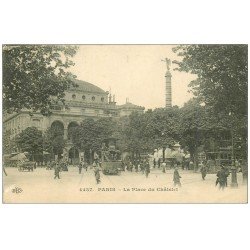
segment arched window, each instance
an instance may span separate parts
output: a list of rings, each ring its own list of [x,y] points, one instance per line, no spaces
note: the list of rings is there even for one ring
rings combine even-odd
[[[83,94],[82,99],[85,100],[86,98],[85,94],[84,96]]]
[[[76,99],[76,95],[74,93],[72,96],[72,99]]]
[[[93,96],[92,99],[92,101],[95,101],[95,96]]]
[[[101,101],[104,102],[104,97],[101,97]]]

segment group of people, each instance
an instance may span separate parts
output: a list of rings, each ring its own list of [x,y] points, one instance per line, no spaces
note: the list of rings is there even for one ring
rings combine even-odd
[[[133,172],[134,169],[136,173],[140,171],[143,175],[144,173],[147,179],[150,172],[150,166],[149,161],[146,157],[145,159],[141,159],[129,160],[127,162],[123,161],[121,163],[121,170]],[[223,165],[221,165],[221,169],[217,173],[217,177],[215,185],[217,186],[219,183],[219,189],[224,189],[227,185],[227,179],[229,175],[229,170]],[[67,163],[62,160],[58,160],[50,163],[47,168],[51,169],[54,168],[54,179],[60,179],[60,172],[66,168],[67,168]],[[101,162],[95,159],[92,166],[97,185],[101,182],[100,178],[101,166]],[[175,166],[173,177],[174,186],[182,186],[180,181],[181,177],[178,170],[178,166]],[[203,161],[198,164],[201,174],[202,180],[205,180],[208,170],[206,165]],[[78,163],[79,174],[81,174],[83,169],[88,170],[88,165],[82,158],[79,164]],[[166,172],[166,163],[164,160],[161,165],[163,174]]]
[[[215,185],[217,186],[219,183],[219,189],[223,189],[222,190],[226,187],[227,187],[227,178],[229,175],[230,174],[228,168],[227,168],[223,165],[221,165],[221,169],[217,172],[217,177]]]
[[[100,177],[101,166],[101,162],[97,159],[95,159],[92,165],[92,166],[94,173],[97,185],[98,184],[101,182]],[[88,165],[82,158],[78,166],[79,170],[79,174],[81,174],[82,169],[84,168],[86,172],[88,169]]]
[[[122,161],[121,164],[121,169],[122,171],[126,171],[133,172],[133,171],[137,172],[141,172],[142,174],[146,173],[145,174],[147,178],[150,172],[150,167],[149,160],[145,158],[146,159],[136,159],[132,160],[128,159],[128,161]]]
[[[64,161],[57,160],[52,162],[48,165],[48,169],[54,169],[54,179],[60,179],[60,173],[65,165],[67,166],[67,163]],[[97,161],[94,161],[93,163],[93,167],[95,178],[98,185],[101,182],[100,179],[101,163]],[[79,164],[78,163],[79,174],[83,173],[82,172],[82,169],[85,169],[86,172],[88,169],[88,165],[82,158]]]
[[[194,168],[194,162],[192,160],[183,158],[184,159],[175,160],[177,159],[166,159],[168,160],[163,159],[163,160],[159,158],[158,160],[154,158],[153,161],[153,168],[157,168],[155,167],[161,168],[164,164],[166,169],[167,165],[170,169],[175,169],[177,167],[182,169],[183,170],[190,170]]]

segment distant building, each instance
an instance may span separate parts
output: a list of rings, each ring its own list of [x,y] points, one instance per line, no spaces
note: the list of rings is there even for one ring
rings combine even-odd
[[[40,130],[45,131],[50,127],[56,126],[60,128],[64,131],[64,139],[68,140],[66,152],[70,158],[79,158],[79,151],[71,148],[74,146],[70,143],[69,130],[71,127],[78,126],[84,119],[89,118],[97,119],[103,117],[118,117],[130,115],[134,110],[143,114],[144,108],[127,102],[125,105],[117,105],[115,101],[115,96],[112,97],[110,93],[90,83],[79,80],[74,80],[78,87],[72,87],[65,92],[65,104],[59,104],[53,107],[53,113],[49,116],[43,116],[41,113],[37,112],[30,115],[30,110],[22,110],[21,112],[12,114],[4,113],[3,121],[4,127],[4,131],[9,134],[11,139],[16,136],[25,129],[32,126],[36,127]],[[72,157],[72,149],[74,152]]]
[[[118,106],[117,105],[118,112],[119,110],[119,115],[120,117],[124,116],[128,116],[129,115],[133,112],[143,113],[145,108],[140,106],[138,106],[129,102],[128,99],[127,99],[125,104]]]

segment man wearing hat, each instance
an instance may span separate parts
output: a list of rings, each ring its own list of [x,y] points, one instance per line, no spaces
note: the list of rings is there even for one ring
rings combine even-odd
[[[229,174],[228,171],[223,164],[221,164],[221,168],[218,172],[217,174],[216,187],[219,182],[219,189],[223,189],[222,190],[227,186],[227,178]]]
[[[95,165],[94,168],[94,172],[97,185],[98,184],[101,182],[100,179],[100,169],[98,165]]]
[[[150,166],[148,160],[145,160],[144,166],[146,178],[148,178],[148,176],[150,172]]]
[[[207,173],[207,168],[203,163],[202,161],[200,165],[200,170],[202,177],[202,178],[204,181]]]
[[[55,174],[54,179],[58,178],[59,180],[60,178],[59,174],[60,172],[60,166],[59,162],[56,162],[55,166],[54,164],[54,176]]]
[[[181,177],[178,171],[178,169],[179,168],[175,167],[173,178],[174,184],[174,186],[179,185],[177,186],[181,187],[180,179]]]

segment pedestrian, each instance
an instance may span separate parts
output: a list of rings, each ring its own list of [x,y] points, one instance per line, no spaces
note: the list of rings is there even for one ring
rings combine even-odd
[[[194,168],[194,162],[191,160],[189,163],[189,169],[193,170]]]
[[[216,187],[218,183],[219,185],[219,189],[225,190],[224,189],[227,185],[227,179],[228,175],[227,171],[228,171],[223,164],[222,166],[221,164],[221,169],[217,172],[217,176],[216,185]]]
[[[162,167],[162,172],[165,173],[166,171],[166,164],[165,160],[163,160]]]
[[[59,163],[60,167],[61,170],[64,171],[68,171],[68,169],[67,164],[65,160],[61,159]]]
[[[239,162],[236,158],[235,162],[235,166],[237,171],[240,172],[241,172],[241,168],[240,161]]]
[[[148,160],[145,160],[145,165],[144,166],[146,178],[148,178],[148,176],[150,172],[150,166]]]
[[[124,171],[125,171],[125,164],[123,160],[122,159],[121,166],[121,170]]]
[[[171,170],[173,167],[174,169],[174,160],[172,158],[170,165]]]
[[[133,165],[131,161],[129,163],[129,171],[133,172]]]
[[[202,178],[204,181],[207,173],[207,168],[203,163],[202,161],[200,165],[200,170],[202,177]]]
[[[158,164],[158,168],[160,168],[161,163],[161,159],[159,157],[157,164]]]
[[[84,163],[83,168],[85,168],[85,171],[89,170],[88,169],[88,162],[84,162],[84,159],[83,161],[83,165]]]
[[[229,175],[230,174],[228,168],[224,166],[224,172],[226,180],[225,183],[226,188],[227,186],[227,178]]]
[[[143,174],[144,174],[145,168],[143,160],[141,160],[140,165],[140,169],[142,173]]]
[[[57,161],[56,164],[54,166],[54,176],[55,174],[54,179],[58,178],[59,180],[60,178],[59,174],[60,172],[60,165]]]
[[[79,170],[79,174],[81,174],[82,169],[84,165],[84,163],[85,162],[81,161],[78,166]]]
[[[135,168],[135,172],[138,172],[138,165],[136,161],[134,168]]]
[[[97,185],[98,184],[101,182],[100,179],[100,170],[99,166],[95,166],[97,167],[94,167],[94,172]]]
[[[3,171],[5,175],[6,177],[7,175],[7,173],[4,166],[3,167]]]
[[[173,178],[174,184],[174,186],[179,185],[177,186],[181,187],[180,177],[181,179],[181,177],[178,171],[178,169],[179,168],[175,167]]]

